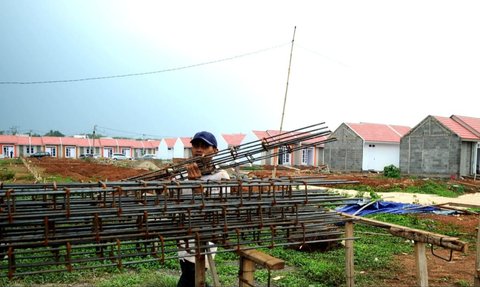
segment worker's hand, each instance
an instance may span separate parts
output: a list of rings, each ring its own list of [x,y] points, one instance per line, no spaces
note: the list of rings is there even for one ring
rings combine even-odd
[[[187,164],[186,167],[189,181],[190,180],[196,180],[201,178],[202,174],[197,164],[195,163],[191,163],[193,164]]]

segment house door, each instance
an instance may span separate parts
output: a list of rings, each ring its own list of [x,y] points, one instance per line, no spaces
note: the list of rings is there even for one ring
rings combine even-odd
[[[124,148],[123,150],[122,148],[122,152],[125,156],[129,157],[133,157],[131,155],[131,149],[129,148]]]
[[[104,148],[103,151],[103,157],[107,158],[111,158],[113,153],[113,152],[112,148]]]
[[[302,149],[302,165],[308,165],[312,166],[313,164],[313,148],[304,148],[306,149]]]
[[[69,158],[76,158],[76,148],[74,147],[66,147],[65,154],[66,157]]]
[[[14,146],[3,146],[3,153],[5,158],[13,158],[14,156]]]
[[[55,157],[56,157],[56,147],[51,146],[47,146],[45,149],[46,152],[50,153],[50,156]]]

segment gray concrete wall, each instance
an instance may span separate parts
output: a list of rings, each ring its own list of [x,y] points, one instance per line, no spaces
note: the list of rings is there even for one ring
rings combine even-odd
[[[473,175],[473,171],[474,171],[473,167],[474,161],[473,163],[474,153],[474,148],[476,148],[476,142],[467,142],[463,141],[461,145],[460,160],[460,176],[468,176]]]
[[[356,134],[345,124],[341,124],[331,135],[330,137],[335,137],[337,140],[333,142],[326,143],[324,150],[325,163],[331,171],[338,172],[338,171],[345,172],[362,172],[363,146],[363,140]]]
[[[461,140],[460,138],[442,125],[434,117],[428,117],[401,139],[400,144],[400,168],[402,175],[419,175],[448,177],[453,175],[456,176],[460,175],[460,162]]]

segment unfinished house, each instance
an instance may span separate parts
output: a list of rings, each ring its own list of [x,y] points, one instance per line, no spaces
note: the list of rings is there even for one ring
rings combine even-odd
[[[480,119],[476,118],[454,115],[450,117],[433,116],[429,115],[402,138],[400,144],[400,167],[402,175],[436,176],[445,177],[472,176],[479,173],[480,151],[479,152],[480,132]]]
[[[399,166],[399,162],[400,138],[411,129],[406,126],[369,123],[342,123],[328,138],[336,138],[336,141],[326,143],[324,149],[325,163],[331,171],[351,172],[374,171],[383,171],[384,167],[390,165]]]

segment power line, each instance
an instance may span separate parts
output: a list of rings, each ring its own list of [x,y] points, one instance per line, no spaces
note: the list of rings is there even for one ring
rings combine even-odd
[[[164,138],[169,136],[166,136],[157,135],[142,133],[129,131],[111,128],[100,126],[96,125],[97,130],[106,134],[108,134],[107,130],[124,134],[128,134],[133,135],[145,137],[158,138]]]
[[[311,53],[315,54],[328,60],[336,63],[344,67],[348,67],[350,66],[338,60],[331,57],[325,55],[316,51],[300,45],[297,45],[298,47],[303,49]]]
[[[192,68],[201,66],[208,65],[231,60],[237,59],[243,57],[249,56],[285,46],[290,43],[286,43],[278,45],[238,55],[205,62],[184,66],[177,67],[154,71],[135,73],[124,74],[105,76],[91,77],[75,79],[46,80],[44,81],[1,81],[0,84],[3,85],[23,85],[46,84],[66,83],[98,80],[104,80],[109,79],[142,76],[163,73],[170,72]]]

